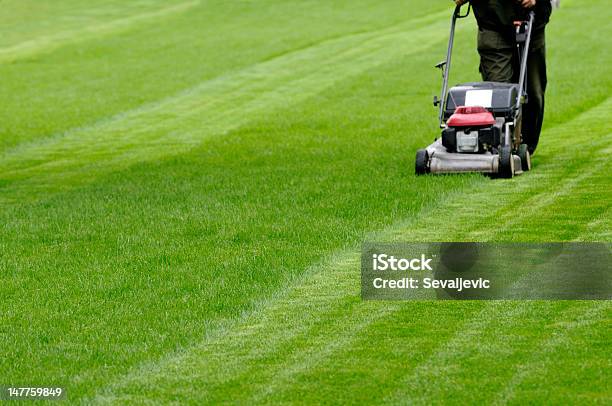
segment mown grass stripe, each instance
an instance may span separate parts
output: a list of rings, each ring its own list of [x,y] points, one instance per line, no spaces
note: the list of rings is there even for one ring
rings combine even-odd
[[[266,371],[267,377],[258,388],[245,399],[247,403],[260,404],[272,396],[277,396],[294,382],[295,376],[311,369],[324,361],[328,361],[344,349],[352,346],[359,337],[361,332],[369,326],[397,309],[399,305],[377,306],[367,306],[360,305],[350,308],[340,316],[328,321],[330,327],[308,337],[299,348],[286,348],[287,351],[291,351],[291,356],[283,363],[278,363]]]
[[[310,278],[299,278],[290,290],[283,291],[272,300],[254,308],[265,308],[266,312],[257,312],[258,317],[247,316],[240,329],[236,329],[234,325],[215,330],[204,343],[187,352],[172,355],[158,363],[144,365],[122,379],[119,384],[137,384],[145,376],[152,380],[160,379],[160,386],[166,382],[166,371],[176,369],[181,370],[185,364],[204,368],[204,375],[213,379],[207,385],[210,391],[225,385],[242,384],[250,381],[254,374],[263,373],[257,365],[268,364],[291,354],[291,346],[305,337],[310,337],[322,325],[320,320],[333,321],[338,316],[353,309],[359,302],[353,298],[348,298],[335,294],[339,290],[356,292],[358,288],[350,274],[355,265],[353,257],[341,256],[332,261],[334,268],[326,272],[317,272]],[[120,399],[109,391],[116,388],[112,385],[100,395],[95,400],[101,402]],[[179,385],[182,374],[178,372],[171,380],[177,379]],[[200,365],[201,359],[206,359],[210,361]],[[257,363],[244,362],[247,360],[257,361]],[[193,375],[192,379],[197,379],[202,377]]]
[[[488,336],[494,331],[502,335],[514,330],[513,320],[521,320],[527,313],[530,307],[526,302],[519,302],[495,301],[488,304],[477,314],[472,316],[453,337],[440,343],[440,347],[405,376],[396,383],[397,390],[384,396],[383,404],[424,404],[429,399],[435,398],[434,393],[441,389],[445,389],[449,385],[440,385],[439,382],[446,380],[444,376],[460,371],[459,365],[471,357],[477,357],[476,351],[491,351],[490,345],[484,348],[482,346]],[[502,347],[507,348],[504,341]],[[475,348],[474,343],[479,343]],[[457,388],[458,392],[463,389]]]
[[[132,28],[136,25],[146,23],[150,23],[155,21],[175,14],[184,12],[200,4],[200,0],[193,0],[164,6],[157,9],[112,20],[83,25],[77,28],[52,33],[32,39],[27,40],[17,44],[0,48],[0,63],[10,63],[25,58],[39,55],[51,52],[60,47],[99,38],[101,36],[117,34],[121,32]]]
[[[585,345],[581,342],[574,342],[572,335],[576,332],[592,326],[604,319],[609,319],[612,306],[609,301],[601,301],[573,307],[568,311],[561,315],[553,330],[548,334],[544,340],[534,343],[532,355],[525,360],[512,365],[512,376],[507,382],[503,390],[499,391],[496,397],[490,404],[499,405],[520,401],[518,390],[521,384],[531,377],[538,379],[557,362],[556,357],[560,351],[571,351],[574,346]],[[579,396],[575,395],[575,400],[579,402]]]
[[[486,232],[480,231],[472,231],[468,238],[475,240],[482,237],[490,238],[491,233],[497,233],[498,239],[511,239],[513,235],[534,235],[528,232],[529,228],[538,223],[554,222],[556,213],[555,208],[559,207],[570,208],[568,201],[580,190],[582,198],[588,194],[587,190],[602,180],[601,173],[611,166],[608,160],[595,157],[590,162],[588,166],[582,165],[565,170],[559,164],[558,177],[550,176],[537,183],[537,189],[533,190],[530,196],[515,205],[515,209],[501,212],[496,216],[495,227]],[[589,149],[584,151],[581,157],[586,160],[589,156],[600,152],[604,157],[610,153],[612,149],[606,147],[612,139],[612,133],[602,137],[600,142],[592,143]],[[565,240],[565,235],[556,229],[551,229],[546,237],[538,233],[537,238],[544,238],[552,240]],[[599,209],[605,211],[610,204],[606,197],[600,195],[598,201],[591,201],[586,204],[598,204]],[[562,223],[568,226],[568,220]],[[585,215],[593,215],[590,211]],[[573,234],[579,236],[580,232]],[[521,212],[521,216],[516,215]]]
[[[340,347],[336,345],[332,329],[328,338],[329,345],[334,346],[334,353],[297,361],[297,365],[290,365],[288,374],[282,373],[284,385],[274,384],[274,390],[265,392],[265,398],[259,393],[252,397],[248,397],[248,401],[263,404],[277,404],[291,401],[291,399],[301,399],[306,403],[314,403],[321,398],[334,399],[338,404],[349,403],[358,398],[362,403],[378,403],[386,395],[386,391],[400,379],[401,374],[414,368],[430,353],[436,350],[438,345],[464,329],[464,320],[478,311],[482,304],[477,303],[461,304],[453,303],[453,307],[441,302],[401,303],[378,303],[361,303],[361,309],[393,309],[383,317],[354,332],[354,336],[348,343],[344,341]],[[338,322],[336,330],[342,329],[349,322]],[[328,385],[327,382],[335,382],[340,385]],[[424,337],[435,337],[434,341]],[[283,364],[276,367],[282,370]],[[437,322],[431,323],[434,318]]]
[[[115,119],[90,128],[81,129],[60,137],[20,146],[4,154],[0,161],[1,178],[11,186],[4,188],[2,198],[8,200],[22,200],[62,190],[93,180],[98,175],[123,168],[135,163],[159,159],[166,156],[182,153],[200,144],[209,137],[224,134],[253,120],[260,114],[302,101],[343,80],[385,63],[401,55],[416,53],[442,40],[444,31],[438,13],[402,25],[372,33],[358,34],[333,40],[270,60],[230,75],[211,80],[169,99],[121,115]]]
[[[582,237],[584,241],[608,241],[612,240],[612,210],[609,205],[607,209],[587,223],[585,227],[585,231]],[[608,180],[605,174],[602,174],[601,178]],[[608,187],[607,183],[601,187]]]
[[[602,308],[601,303],[593,303],[510,301],[496,301],[487,306],[481,313],[473,317],[471,322],[451,340],[443,344],[442,348],[425,361],[419,364],[413,372],[405,376],[396,391],[384,400],[386,404],[429,404],[432,399],[460,397],[471,403],[495,403],[496,397],[515,377],[511,366],[521,368],[515,365],[516,361],[544,351],[554,352],[556,343],[560,337],[565,340],[570,329],[588,326],[596,322],[601,314],[593,312],[593,308]],[[529,334],[528,330],[532,329],[539,325],[539,334]],[[561,329],[557,326],[562,323],[567,324],[567,328]]]

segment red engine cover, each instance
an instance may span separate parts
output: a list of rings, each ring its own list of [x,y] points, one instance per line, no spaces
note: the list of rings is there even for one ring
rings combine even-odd
[[[495,119],[492,113],[485,108],[476,106],[472,107],[461,106],[457,108],[452,116],[447,120],[447,126],[452,127],[480,127],[489,126],[495,124]]]

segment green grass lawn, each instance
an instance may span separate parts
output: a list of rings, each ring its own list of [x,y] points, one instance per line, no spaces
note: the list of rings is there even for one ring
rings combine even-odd
[[[447,2],[413,1],[109,1],[9,1],[0,10],[0,327],[0,385],[65,385],[71,403],[362,403],[602,403],[612,403],[611,310],[610,302],[362,302],[359,296],[359,246],[364,241],[611,241],[612,99],[611,58],[604,39],[612,35],[609,6],[605,0],[565,1],[548,28],[549,84],[545,130],[530,173],[511,180],[492,181],[479,175],[414,177],[413,154],[437,135],[431,96],[438,92],[439,73],[431,67],[443,58],[451,8]],[[452,82],[478,79],[474,21],[460,27]]]

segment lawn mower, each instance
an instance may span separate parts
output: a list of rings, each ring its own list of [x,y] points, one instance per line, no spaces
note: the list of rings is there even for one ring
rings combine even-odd
[[[461,6],[455,7],[451,21],[451,27],[446,59],[435,66],[442,70],[443,80],[441,97],[434,97],[434,106],[439,107],[439,125],[442,130],[441,136],[425,149],[418,150],[416,155],[415,170],[416,174],[481,172],[494,177],[509,178],[531,169],[530,155],[526,144],[522,143],[521,129],[522,107],[527,101],[526,80],[527,60],[535,14],[532,10],[525,21],[515,22],[516,32],[516,41],[520,70],[519,83],[477,82],[460,84],[448,89],[451,60],[457,20],[468,16],[472,7],[468,5],[467,13],[461,14]]]

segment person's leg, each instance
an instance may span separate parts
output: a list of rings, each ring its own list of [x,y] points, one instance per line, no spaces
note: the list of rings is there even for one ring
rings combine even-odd
[[[516,47],[507,37],[497,32],[484,29],[479,29],[478,34],[478,50],[480,57],[480,72],[484,81],[505,82],[511,82],[516,81],[514,68]]]
[[[535,150],[538,143],[544,117],[545,93],[547,82],[545,51],[545,31],[533,32],[527,68],[527,85],[528,103],[523,106],[522,128],[523,142],[527,144],[531,155]],[[513,39],[494,31],[479,29],[478,38],[478,51],[480,55],[480,70],[483,80],[501,82],[518,82],[518,69],[516,49]]]
[[[528,101],[523,108],[522,134],[523,138],[523,142],[527,144],[531,154],[533,154],[538,144],[544,116],[545,98],[545,92],[547,84],[547,79],[545,51],[545,33],[543,29],[542,31],[533,34],[528,61],[527,72],[527,87]]]

